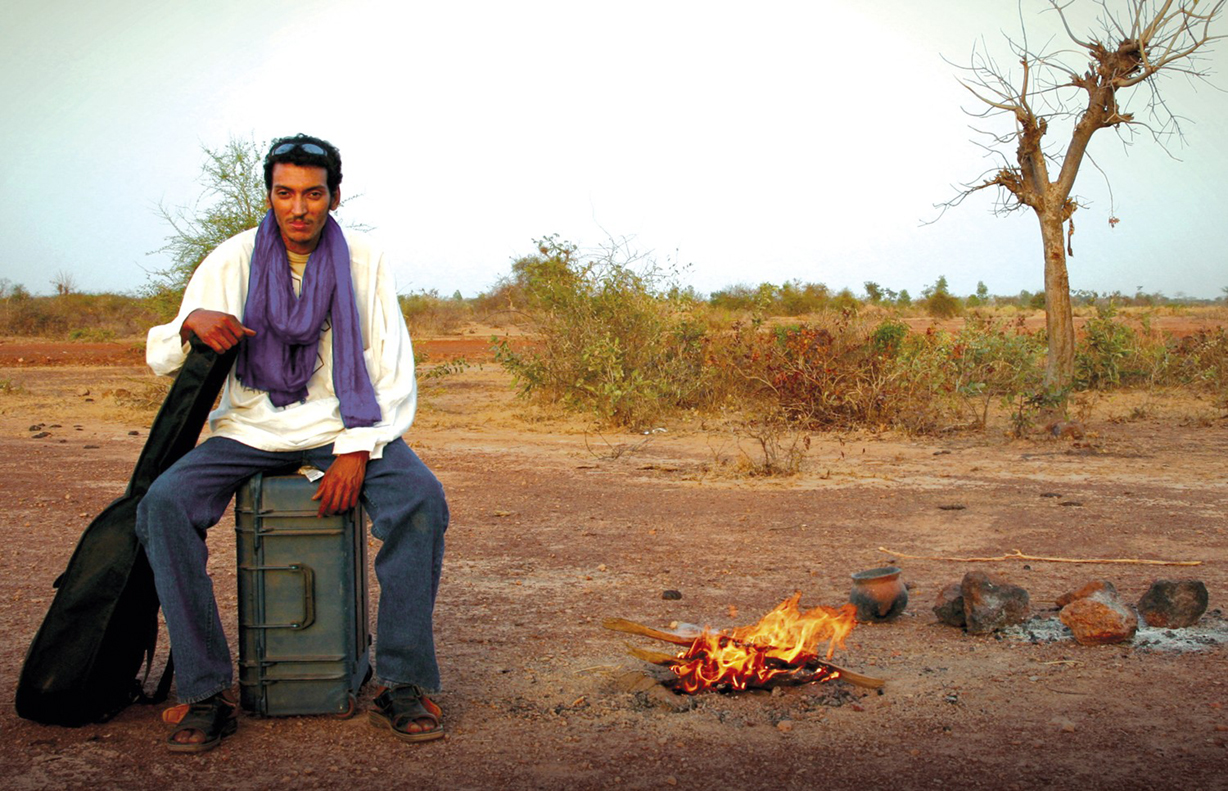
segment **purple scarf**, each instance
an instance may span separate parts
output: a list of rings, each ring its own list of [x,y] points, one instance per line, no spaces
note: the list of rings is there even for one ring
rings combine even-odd
[[[329,215],[316,249],[311,255],[303,276],[300,297],[294,294],[286,250],[273,211],[268,211],[257,232],[251,266],[243,323],[257,333],[240,344],[236,366],[237,379],[249,388],[267,391],[274,406],[280,407],[307,400],[307,383],[315,370],[320,332],[331,313],[333,353],[333,385],[340,402],[341,417],[347,428],[376,425],[382,417],[363,357],[362,339],[352,281],[348,246],[337,222]]]

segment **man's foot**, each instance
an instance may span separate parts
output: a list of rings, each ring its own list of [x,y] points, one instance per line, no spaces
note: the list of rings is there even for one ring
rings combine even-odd
[[[369,713],[369,722],[376,727],[388,729],[399,739],[409,742],[422,742],[438,739],[445,735],[441,720],[442,712],[439,706],[429,699],[420,687],[413,685],[404,685],[390,688],[382,688],[373,701],[374,706]]]
[[[188,705],[187,710],[178,721],[176,728],[167,739],[168,749],[172,752],[197,753],[208,751],[217,746],[223,738],[234,733],[237,728],[236,705],[224,691],[202,701]]]

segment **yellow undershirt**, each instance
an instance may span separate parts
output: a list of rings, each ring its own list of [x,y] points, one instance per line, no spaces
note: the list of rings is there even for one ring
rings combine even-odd
[[[306,265],[308,261],[310,254],[298,254],[287,250],[287,256],[292,275],[292,280],[296,295],[301,295],[302,283]]]

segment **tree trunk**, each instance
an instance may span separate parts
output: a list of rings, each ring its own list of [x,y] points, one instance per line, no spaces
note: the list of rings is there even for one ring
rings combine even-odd
[[[1043,242],[1045,261],[1046,324],[1048,347],[1048,357],[1044,383],[1047,393],[1062,393],[1068,389],[1073,380],[1075,343],[1066,260],[1066,251],[1061,214],[1038,212]]]

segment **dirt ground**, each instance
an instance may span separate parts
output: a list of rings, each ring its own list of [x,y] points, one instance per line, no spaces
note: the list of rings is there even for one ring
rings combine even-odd
[[[1082,438],[1008,440],[999,432],[934,439],[852,434],[816,436],[801,477],[782,480],[751,479],[730,473],[749,446],[718,426],[685,420],[645,435],[600,434],[514,401],[504,373],[488,364],[424,385],[422,410],[408,439],[447,488],[453,516],[436,618],[447,740],[403,746],[358,717],[242,718],[238,734],[204,757],[168,754],[157,707],[132,706],[110,723],[73,729],[36,725],[0,709],[0,785],[7,789],[318,788],[921,788],[1228,789],[1228,620],[1228,420],[1208,401],[1162,394],[1115,397],[1093,405]],[[0,530],[0,688],[13,691],[21,662],[80,532],[123,489],[153,416],[130,395],[152,390],[138,353],[123,344],[59,346],[9,341],[0,343],[0,464],[7,513]],[[835,662],[888,681],[881,695],[840,682],[778,691],[677,697],[644,680],[655,668],[627,655],[627,645],[663,650],[665,645],[604,630],[601,621],[614,615],[661,627],[685,621],[721,627],[751,622],[796,590],[805,605],[842,603],[849,596],[850,573],[896,560],[911,588],[909,609],[894,623],[858,625]],[[1180,634],[1149,630],[1127,644],[1084,648],[1045,624],[984,638],[938,624],[930,609],[940,588],[977,568],[1028,588],[1035,615],[1052,618],[1055,598],[1093,579],[1107,579],[1132,604],[1155,578],[1204,580],[1212,603],[1201,624]],[[209,537],[215,585],[228,629],[236,627],[233,520],[229,514]],[[1038,556],[1202,561],[1196,568],[1131,564],[896,559],[881,548],[913,556],[996,557],[1015,550]],[[480,361],[479,338],[425,344],[435,360],[461,353]]]

